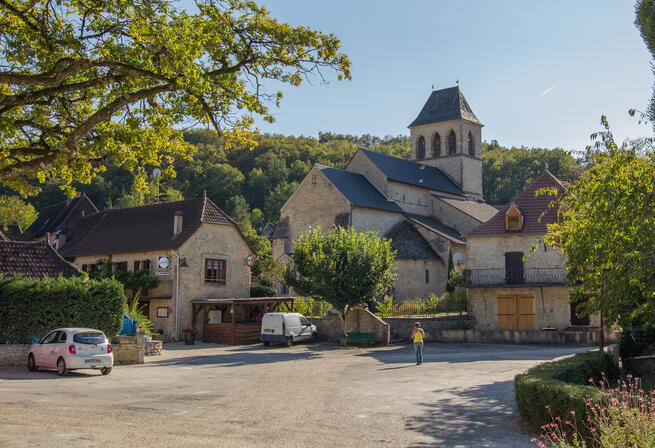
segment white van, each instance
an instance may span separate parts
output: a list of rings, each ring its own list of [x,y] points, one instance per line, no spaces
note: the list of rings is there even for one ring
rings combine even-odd
[[[317,329],[315,325],[310,324],[304,316],[298,313],[265,313],[262,319],[261,332],[261,340],[266,347],[272,342],[277,343],[284,343],[289,347],[295,342],[306,340],[315,341],[317,333]]]

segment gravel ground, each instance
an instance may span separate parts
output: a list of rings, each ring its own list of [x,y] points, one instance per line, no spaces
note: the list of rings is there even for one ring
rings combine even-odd
[[[448,344],[426,343],[424,364],[416,367],[410,345],[375,348],[341,348],[326,344],[300,345],[289,347],[194,345],[166,344],[163,356],[148,358],[143,366],[118,366],[106,377],[94,371],[82,370],[61,378],[51,371],[29,372],[25,369],[0,368],[0,447],[124,447],[147,446],[170,447],[319,447],[530,447],[530,435],[522,431],[513,396],[513,376],[538,362],[585,350],[581,348],[476,344]]]

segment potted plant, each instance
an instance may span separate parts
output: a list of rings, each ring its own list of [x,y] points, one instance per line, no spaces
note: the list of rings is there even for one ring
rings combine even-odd
[[[185,339],[185,345],[193,345],[195,342],[195,336],[200,334],[200,330],[194,325],[188,325],[182,328],[183,333],[184,331]]]

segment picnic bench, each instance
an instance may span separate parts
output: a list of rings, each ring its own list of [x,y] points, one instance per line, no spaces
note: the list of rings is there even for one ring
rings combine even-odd
[[[375,337],[374,333],[360,332],[348,332],[346,342],[366,342],[371,344],[374,344]],[[340,331],[336,336],[337,342],[341,342],[342,335]]]

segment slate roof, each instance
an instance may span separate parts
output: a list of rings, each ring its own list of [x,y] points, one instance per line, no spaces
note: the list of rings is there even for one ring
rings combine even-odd
[[[486,203],[473,200],[463,200],[446,197],[445,196],[433,193],[432,195],[440,200],[470,216],[482,223],[486,222],[494,216],[498,212],[497,208]]]
[[[414,222],[428,229],[429,230],[439,234],[448,239],[458,244],[465,244],[465,243],[460,232],[453,228],[444,224],[435,218],[431,217],[413,214],[405,213],[405,217]]]
[[[238,230],[238,225],[210,200],[204,197],[168,203],[162,203],[139,207],[107,210],[81,218],[71,230],[71,237],[64,246],[62,252],[66,256],[101,255],[172,249],[180,247],[197,229],[203,223],[235,226]],[[182,212],[182,232],[174,236],[174,217],[177,212]]]
[[[389,180],[454,194],[464,196],[465,194],[461,187],[442,171],[438,168],[411,161],[364,149],[360,149],[387,177]]]
[[[320,170],[341,193],[355,206],[370,208],[401,213],[402,210],[395,202],[387,200],[382,193],[369,182],[363,175],[346,171],[339,169],[317,165]]]
[[[289,238],[290,234],[289,221],[289,217],[287,216],[279,221],[272,236],[272,239],[276,239]]]
[[[534,234],[541,235],[546,233],[547,229],[546,224],[557,223],[557,207],[548,207],[557,198],[549,194],[534,195],[538,190],[546,188],[553,188],[557,190],[559,198],[565,189],[563,183],[547,170],[538,177],[491,219],[470,231],[465,235],[469,237],[499,235]],[[505,227],[505,213],[513,203],[518,207],[523,216],[523,224],[520,231],[508,231]]]
[[[406,259],[419,260],[439,260],[443,261],[435,252],[429,244],[412,224],[404,220],[390,229],[385,236],[385,238],[391,239],[391,245],[393,249],[397,251],[396,258],[400,260]]]
[[[0,273],[10,276],[19,275],[31,278],[39,279],[46,276],[51,277],[58,277],[60,274],[65,277],[81,276],[80,271],[74,266],[63,259],[54,248],[44,241],[38,242],[0,241]]]
[[[465,119],[480,124],[482,124],[475,115],[464,97],[458,86],[432,92],[416,119],[408,126],[409,128],[422,125],[459,119]]]
[[[44,236],[47,232],[54,233],[58,231],[66,232],[80,217],[98,212],[98,210],[89,198],[83,192],[82,194],[69,200],[54,204],[41,210],[36,220],[25,231],[26,234],[34,238],[38,238]]]

